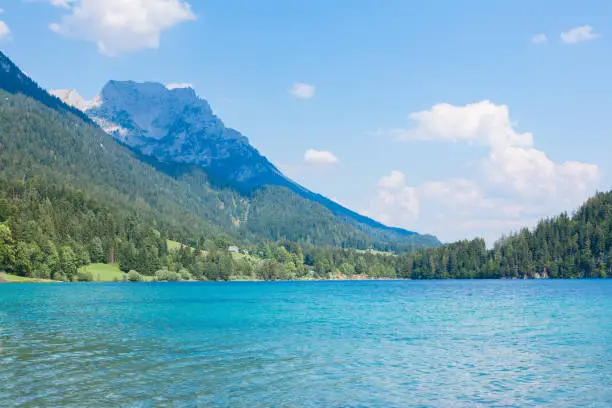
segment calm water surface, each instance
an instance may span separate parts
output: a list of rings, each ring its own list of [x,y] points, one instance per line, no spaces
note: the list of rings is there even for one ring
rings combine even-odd
[[[0,285],[0,406],[145,407],[472,407],[612,407],[612,281],[436,281],[432,282],[365,282],[102,284]]]

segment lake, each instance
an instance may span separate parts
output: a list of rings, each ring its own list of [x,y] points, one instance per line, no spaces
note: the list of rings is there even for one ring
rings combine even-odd
[[[0,406],[144,407],[415,407],[611,407],[612,399],[612,281],[586,280],[582,281],[422,281],[308,282],[251,283],[25,284],[0,285],[0,385]]]

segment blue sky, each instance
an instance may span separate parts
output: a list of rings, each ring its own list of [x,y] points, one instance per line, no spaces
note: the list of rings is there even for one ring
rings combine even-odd
[[[444,241],[483,235],[490,243],[502,234],[564,210],[572,210],[597,189],[608,190],[612,181],[611,160],[612,53],[610,48],[612,3],[601,1],[429,1],[372,0],[250,1],[114,0],[2,0],[0,47],[45,88],[74,88],[86,98],[93,98],[109,79],[151,80],[166,83],[189,83],[208,100],[226,124],[241,131],[265,155],[297,181],[344,204],[387,223],[438,236]]]

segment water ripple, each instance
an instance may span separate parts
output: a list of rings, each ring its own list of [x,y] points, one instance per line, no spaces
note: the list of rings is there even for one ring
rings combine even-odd
[[[348,282],[196,284],[126,284],[0,285],[0,338],[3,350],[0,356],[0,405],[27,407],[262,407],[575,407],[612,407],[612,348],[612,281],[505,282],[475,281],[471,282]]]

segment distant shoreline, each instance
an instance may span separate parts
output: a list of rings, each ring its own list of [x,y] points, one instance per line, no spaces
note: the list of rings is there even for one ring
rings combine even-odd
[[[85,282],[73,281],[69,282],[30,278],[16,277],[20,279],[0,279],[0,285],[5,284],[38,284],[42,283],[47,284],[97,284],[120,283],[130,284],[137,283],[220,283],[271,283],[275,282],[279,283],[298,282],[363,282],[386,281],[412,281],[416,282],[423,281],[491,281],[495,280],[502,281],[525,281],[548,280],[552,281],[571,280],[606,280],[602,278],[507,278],[477,278],[455,279],[421,279],[399,278],[361,278],[353,279],[349,278],[311,279],[277,280],[241,279],[236,279],[224,281],[220,280],[216,281],[212,280],[189,280],[167,281],[154,281],[156,280],[135,282],[127,281],[93,281]]]

